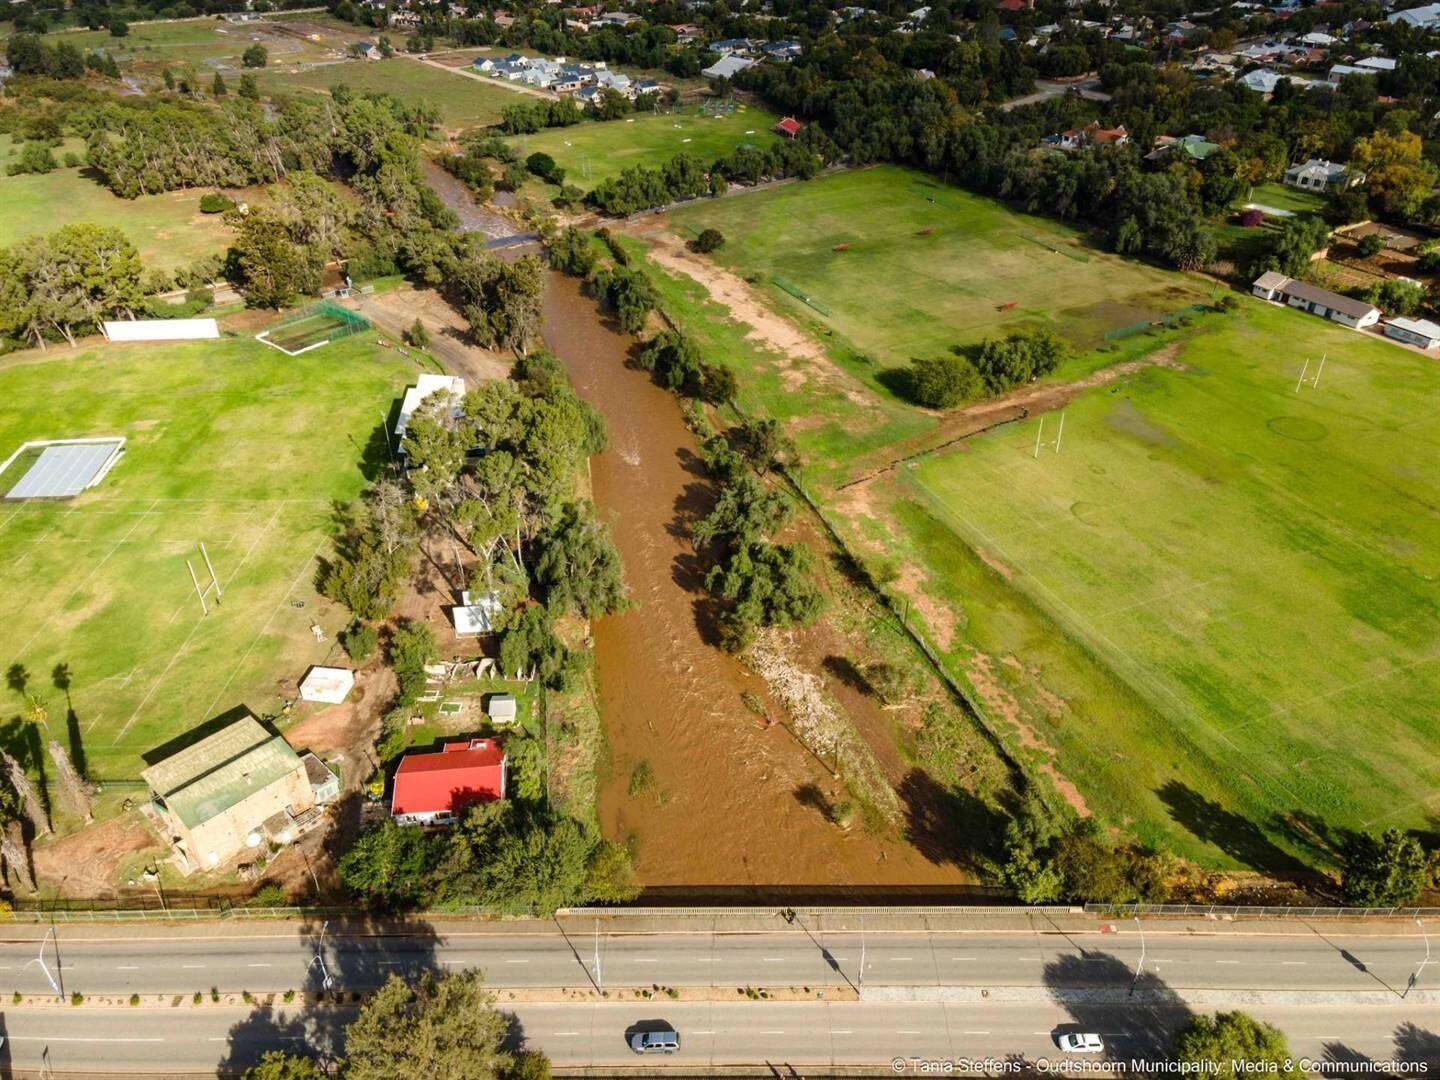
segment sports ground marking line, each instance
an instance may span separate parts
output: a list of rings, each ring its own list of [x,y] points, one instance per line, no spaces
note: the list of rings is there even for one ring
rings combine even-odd
[[[200,628],[207,623],[203,617],[196,621],[192,629],[172,655],[165,667],[117,734],[110,746],[116,745],[138,716],[178,660]],[[269,521],[257,536],[240,562],[225,583],[227,587],[231,585],[255,549],[277,520],[282,508],[277,508]]]
[[[322,540],[311,553],[272,610],[265,623],[257,633],[249,646],[237,662],[226,681],[217,692],[202,716],[202,720],[212,715],[215,705],[229,688],[238,672],[247,660],[260,640],[268,631],[276,615],[280,612],[294,592],[297,585],[310,568],[325,545],[326,541]]]
[[[1296,709],[1308,706],[1348,692],[1362,686],[1383,682],[1397,675],[1440,660],[1440,651],[1393,667],[1385,672],[1355,680],[1339,687],[1292,702],[1275,704],[1268,713],[1234,725],[1228,730],[1234,730],[1272,719]]]
[[[119,549],[121,544],[145,521],[149,510],[140,515],[125,536],[113,544],[110,549],[45,620],[15,654],[15,661],[18,662],[39,637],[48,629],[65,607],[89,582]]]

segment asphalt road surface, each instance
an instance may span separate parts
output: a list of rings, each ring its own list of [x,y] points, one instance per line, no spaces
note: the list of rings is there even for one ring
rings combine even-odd
[[[558,1066],[637,1064],[625,1041],[629,1030],[663,1021],[681,1032],[681,1052],[664,1062],[704,1067],[711,1064],[790,1065],[802,1073],[834,1064],[871,1065],[887,1073],[894,1058],[902,1059],[898,1074],[918,1074],[920,1061],[1022,1057],[1029,1061],[1129,1060],[1146,1054],[1189,1015],[1184,1008],[1130,1010],[1118,1005],[1083,1013],[1078,1025],[1103,1034],[1108,1052],[1086,1059],[1057,1051],[1055,1034],[1078,1027],[1075,1014],[1054,1005],[735,1002],[731,1003],[625,1004],[599,1003],[506,1006],[515,1016],[517,1037],[546,1051]],[[332,1045],[352,1010],[280,1011],[181,1007],[175,1010],[75,1009],[23,1009],[0,1016],[6,1041],[0,1052],[0,1076],[39,1069],[44,1059],[55,1072],[94,1070],[108,1074],[212,1071],[222,1064],[241,1068],[269,1048]],[[1251,1007],[1247,1011],[1286,1030],[1296,1056],[1332,1061],[1426,1061],[1432,1075],[1440,1066],[1440,1037],[1434,1008],[1328,1006],[1316,1007]]]
[[[65,994],[190,993],[215,987],[227,992],[319,988],[328,973],[336,989],[372,989],[393,973],[408,977],[428,969],[481,967],[495,987],[748,986],[932,986],[1113,987],[1128,985],[1139,966],[1156,985],[1178,990],[1403,991],[1426,954],[1419,932],[1400,928],[1394,936],[1351,935],[1322,928],[1274,935],[1198,934],[1155,927],[1118,933],[869,932],[654,933],[607,934],[465,931],[378,937],[254,923],[236,933],[196,934],[151,927],[143,934],[94,926],[82,932],[62,925],[40,950],[44,927],[12,927],[0,947],[0,989],[17,989],[26,995],[45,994],[52,974]],[[1423,974],[1421,988],[1440,988],[1439,962]]]

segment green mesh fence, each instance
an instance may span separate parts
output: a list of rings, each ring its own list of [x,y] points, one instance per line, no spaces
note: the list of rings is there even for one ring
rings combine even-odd
[[[778,287],[815,310],[828,317],[832,315],[831,310],[821,302],[810,296],[788,280],[778,276],[772,276],[771,281]]]

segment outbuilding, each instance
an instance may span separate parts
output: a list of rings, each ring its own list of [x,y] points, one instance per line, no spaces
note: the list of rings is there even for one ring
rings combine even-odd
[[[312,666],[299,684],[300,700],[330,704],[339,704],[345,701],[354,684],[355,679],[354,672],[348,669],[335,667]]]
[[[1407,343],[1428,351],[1440,347],[1440,325],[1430,320],[1396,317],[1387,321],[1383,329],[1384,334],[1393,339]]]

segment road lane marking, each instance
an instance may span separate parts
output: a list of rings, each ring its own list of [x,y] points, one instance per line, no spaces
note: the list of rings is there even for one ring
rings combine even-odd
[[[913,962],[913,957],[905,956],[903,957],[897,957],[891,958],[897,962]]]
[[[273,965],[269,963],[249,963],[246,967],[253,968],[268,968]]]
[[[184,969],[200,969],[206,966],[203,964],[183,964],[180,966]]]
[[[779,957],[764,957],[761,959],[765,962],[782,962],[787,958]]]
[[[139,970],[139,965],[118,965],[116,970]]]
[[[1240,961],[1236,960],[1216,960],[1215,963],[1221,965],[1236,965],[1240,964]]]
[[[846,1035],[853,1034],[853,1031],[849,1029],[831,1029],[831,1035]]]
[[[163,1037],[59,1037],[10,1035],[6,1037],[11,1041],[27,1041],[57,1043],[157,1043],[166,1041]]]
[[[895,1032],[899,1035],[918,1035],[922,1033],[917,1030],[910,1030],[902,1029]]]
[[[714,1035],[716,1031],[712,1030],[697,1030],[691,1033],[697,1035]]]
[[[758,1034],[765,1035],[781,1035],[785,1034],[783,1030],[761,1030]]]
[[[559,1032],[553,1032],[552,1035],[558,1037],[563,1036],[567,1037],[572,1036],[577,1036],[581,1033],[577,1031],[563,1031]]]
[[[966,1035],[989,1035],[992,1033],[988,1030],[967,1030],[962,1033]]]
[[[955,956],[951,958],[956,961],[974,961],[978,958],[971,956]]]
[[[655,958],[634,958],[633,962],[640,963],[656,963],[659,961]]]
[[[525,964],[529,963],[529,959],[507,959],[504,961],[508,964]]]

